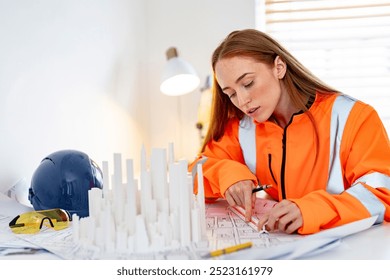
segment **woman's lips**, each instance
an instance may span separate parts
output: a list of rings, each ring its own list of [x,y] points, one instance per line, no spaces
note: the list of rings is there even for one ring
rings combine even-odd
[[[261,106],[253,108],[252,108],[246,111],[247,116],[248,115],[251,115],[255,113],[260,107]]]

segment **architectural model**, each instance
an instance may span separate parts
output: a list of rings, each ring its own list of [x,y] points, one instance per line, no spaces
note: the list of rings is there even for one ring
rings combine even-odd
[[[89,191],[89,216],[81,219],[74,214],[72,224],[74,242],[86,248],[97,248],[103,258],[117,254],[125,256],[143,256],[147,257],[156,253],[170,251],[179,251],[194,245],[208,247],[206,231],[205,204],[204,200],[202,166],[198,163],[197,168],[198,177],[188,172],[188,162],[184,160],[173,162],[173,145],[169,145],[169,150],[156,148],[152,149],[149,163],[147,159],[144,147],[141,151],[141,166],[139,183],[134,177],[133,162],[130,158],[126,160],[123,168],[122,157],[120,153],[113,154],[113,171],[109,171],[109,164],[106,160],[102,166],[104,185],[103,189],[93,188]],[[199,179],[199,193],[194,196],[193,187],[195,177]],[[123,170],[127,173],[123,176]]]

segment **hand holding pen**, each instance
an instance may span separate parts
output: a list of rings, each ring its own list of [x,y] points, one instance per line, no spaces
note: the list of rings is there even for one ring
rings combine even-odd
[[[259,186],[253,189],[252,190],[252,194],[260,191],[265,190],[271,187],[273,185],[259,185]]]

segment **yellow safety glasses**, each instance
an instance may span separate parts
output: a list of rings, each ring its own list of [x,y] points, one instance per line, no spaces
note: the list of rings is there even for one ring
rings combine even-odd
[[[11,228],[12,232],[19,234],[31,234],[36,233],[40,231],[43,225],[53,228],[55,230],[60,230],[65,228],[69,226],[70,217],[67,211],[58,208],[54,209],[35,211],[27,212],[17,216],[9,223],[9,227]]]

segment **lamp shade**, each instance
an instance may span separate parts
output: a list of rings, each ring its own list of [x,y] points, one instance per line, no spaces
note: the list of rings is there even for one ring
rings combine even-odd
[[[176,48],[172,48],[168,49],[166,54],[168,60],[163,71],[161,84],[160,87],[161,92],[167,95],[173,96],[177,96],[186,94],[194,90],[199,86],[200,80],[195,70],[192,65],[187,62],[179,57],[178,57]]]

